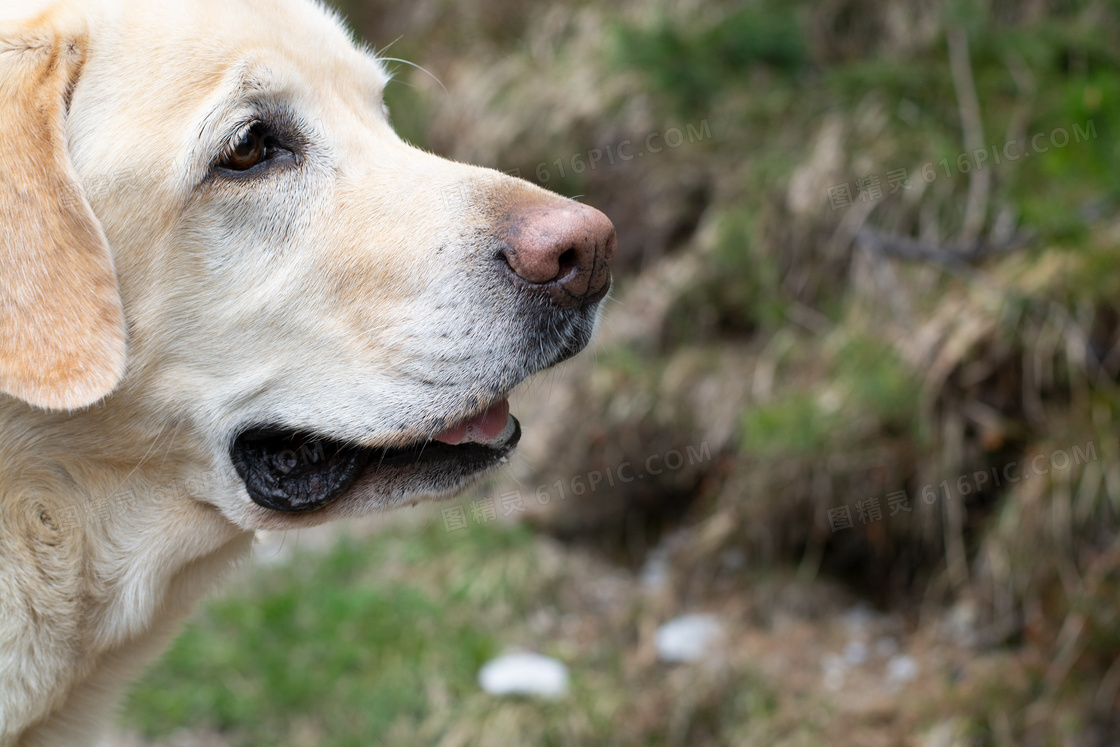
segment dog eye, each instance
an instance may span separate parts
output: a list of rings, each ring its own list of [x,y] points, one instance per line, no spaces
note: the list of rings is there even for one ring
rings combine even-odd
[[[246,172],[268,161],[285,152],[284,148],[278,146],[274,139],[261,124],[255,124],[245,130],[234,140],[230,143],[218,164],[220,168],[236,172]]]

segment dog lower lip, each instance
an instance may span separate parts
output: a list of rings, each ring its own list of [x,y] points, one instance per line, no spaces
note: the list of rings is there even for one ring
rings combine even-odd
[[[230,454],[235,468],[245,484],[250,496],[258,505],[275,510],[292,513],[311,511],[331,503],[353,485],[370,459],[372,451],[318,438],[309,434],[275,428],[262,428],[245,432],[234,441]]]
[[[400,448],[368,448],[333,440],[302,431],[271,427],[254,428],[239,435],[230,447],[230,458],[251,499],[260,506],[283,513],[305,513],[322,508],[338,500],[365,476],[407,468],[413,472],[418,466],[437,474],[443,467],[461,477],[466,473],[481,472],[495,464],[515,446],[520,437],[520,427],[513,418],[516,428],[506,443],[494,446],[472,443],[453,445],[430,441]]]

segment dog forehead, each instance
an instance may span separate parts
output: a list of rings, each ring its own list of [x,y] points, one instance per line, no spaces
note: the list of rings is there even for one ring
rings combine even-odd
[[[303,69],[331,76],[332,80],[358,77],[357,83],[382,89],[388,78],[383,66],[356,46],[341,18],[314,0],[116,0],[100,0],[111,7],[111,29],[106,35],[116,43],[127,45],[130,52],[159,66],[161,55],[173,58],[188,54],[199,67],[224,65],[247,56],[280,54]],[[69,0],[84,4],[90,0]],[[93,43],[98,44],[95,29]]]
[[[147,164],[141,170],[164,169],[185,179],[199,168],[198,156],[212,138],[241,101],[262,93],[290,98],[295,108],[314,120],[350,106],[380,112],[380,97],[389,77],[373,56],[356,46],[341,20],[310,0],[62,0],[69,5],[51,14],[61,16],[70,8],[84,16],[89,51],[71,112],[71,153],[85,178],[120,169],[121,164]],[[116,139],[95,136],[107,129],[121,133]]]
[[[358,47],[340,15],[313,0],[0,0],[0,32],[20,33],[41,26],[88,37],[90,43],[102,53],[117,58],[127,56],[128,67],[156,70],[173,66],[181,71],[186,55],[194,69],[223,64],[255,51],[282,52],[289,60],[330,79],[333,85],[350,82],[379,94],[390,78],[382,64],[371,54]]]

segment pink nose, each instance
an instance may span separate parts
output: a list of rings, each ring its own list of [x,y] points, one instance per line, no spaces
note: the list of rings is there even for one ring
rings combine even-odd
[[[503,254],[510,268],[519,279],[534,289],[548,294],[556,304],[564,308],[578,308],[601,300],[610,288],[611,274],[607,262],[615,255],[616,239],[614,226],[604,214],[593,208],[576,202],[566,202],[549,205],[533,204],[517,211],[509,219],[504,233],[505,245]]]

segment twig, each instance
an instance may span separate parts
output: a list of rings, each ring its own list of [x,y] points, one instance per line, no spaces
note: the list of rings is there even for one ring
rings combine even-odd
[[[973,239],[960,245],[949,247],[929,244],[903,237],[885,235],[869,228],[861,228],[856,234],[856,239],[865,249],[882,255],[933,263],[961,272],[969,270],[971,264],[988,257],[1008,254],[1029,247],[1035,238],[1029,234],[1016,234],[1007,243],[997,244],[979,239]]]
[[[951,72],[958,100],[965,145],[969,153],[976,153],[986,147],[982,126],[980,107],[972,73],[966,31],[960,27],[954,27],[948,31],[948,43]],[[969,175],[968,199],[962,232],[962,238],[967,241],[978,237],[985,223],[990,187],[990,170],[974,168]]]

